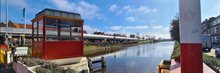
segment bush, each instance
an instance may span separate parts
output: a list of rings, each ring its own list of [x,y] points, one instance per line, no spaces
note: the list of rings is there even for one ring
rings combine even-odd
[[[65,70],[65,73],[76,73],[76,71],[72,69],[68,68]]]
[[[28,67],[32,66],[41,65],[45,62],[44,60],[36,58],[22,58],[24,59],[19,59],[20,62],[28,66]]]
[[[25,59],[21,59],[21,61],[19,61],[26,65],[30,67],[31,66],[36,66],[37,65],[36,61],[32,60],[34,59],[28,58],[23,58]]]
[[[42,67],[37,67],[33,70],[37,73],[52,73],[50,70]]]
[[[48,69],[52,72],[54,73],[56,68],[58,67],[58,65],[53,63],[46,62],[41,66],[44,68]]]
[[[54,73],[65,73],[65,69],[61,67],[57,67],[54,69]]]

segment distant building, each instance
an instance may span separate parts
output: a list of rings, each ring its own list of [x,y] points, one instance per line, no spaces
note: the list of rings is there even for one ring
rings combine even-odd
[[[15,23],[11,21],[9,21],[8,24],[8,28],[6,28],[6,24],[2,22],[0,24],[0,35],[4,35],[6,32],[7,30],[9,34],[13,34],[13,36],[19,36],[24,33],[26,34],[29,34],[29,36],[32,32],[32,25],[30,24],[26,24],[26,31],[24,32],[24,24],[19,23]]]
[[[211,40],[212,43],[215,44],[220,44],[220,15],[214,18],[211,18],[213,19],[206,21],[208,20],[204,21],[203,20],[202,27],[202,33],[205,34],[210,34]]]
[[[130,38],[136,38],[136,35],[132,34],[131,33]]]

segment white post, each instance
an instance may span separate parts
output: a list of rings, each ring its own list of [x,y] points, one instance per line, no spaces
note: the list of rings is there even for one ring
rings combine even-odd
[[[5,34],[6,38],[6,42],[8,45],[8,0],[6,0],[6,22],[5,20],[6,26],[6,33]]]
[[[24,37],[26,37],[25,33],[26,29],[26,9],[24,7],[24,31],[23,32],[24,34],[22,38],[23,38],[23,45],[25,45],[26,38]]]
[[[2,21],[2,16],[1,9],[2,11],[1,5],[2,7],[1,0],[0,1],[0,23],[2,22],[1,19]]]
[[[181,54],[181,73],[203,73],[203,68],[202,55],[202,51],[201,34],[201,15],[200,4],[200,0],[179,0],[179,4],[180,20],[180,36]]]
[[[9,45],[9,42],[8,37],[9,39],[8,30],[8,0],[6,0],[6,23],[5,21],[6,25],[6,35],[5,33],[6,37],[6,44]],[[8,53],[7,51],[7,63],[10,63],[11,61],[11,56],[10,58],[11,54],[10,56],[11,52],[10,50]],[[9,48],[9,47],[8,46],[8,48]]]

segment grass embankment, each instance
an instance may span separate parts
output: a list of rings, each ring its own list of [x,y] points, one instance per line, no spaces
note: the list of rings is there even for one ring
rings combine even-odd
[[[129,46],[133,46],[137,45],[144,44],[152,43],[154,41],[148,40],[144,41],[140,41],[137,43],[122,44],[116,44],[109,46],[105,47],[107,46],[95,45],[84,45],[84,56],[93,56],[103,54],[108,52],[112,52],[123,49],[124,48]],[[28,52],[29,55],[32,55],[32,49],[33,48],[29,47]],[[108,48],[110,49],[105,49]]]
[[[211,56],[208,55],[203,53],[203,62],[207,64],[207,65],[218,73],[220,73],[220,59],[215,57]]]
[[[147,44],[153,42],[152,40],[147,40],[145,41],[141,41],[136,44]]]
[[[151,43],[151,41],[147,40],[145,41],[141,41],[136,43],[122,44],[116,44],[109,46],[105,47],[107,46],[93,45],[85,45],[84,48],[84,56],[92,56],[104,54],[110,52],[112,52],[123,49],[126,47],[138,45],[143,44]]]
[[[203,53],[203,62],[207,64],[207,65],[218,73],[220,73],[219,71],[220,69],[220,59],[215,57],[213,57]],[[175,42],[175,44],[173,52],[171,56],[171,59],[174,59],[180,55],[180,46],[179,42]]]
[[[177,58],[180,54],[180,46],[179,42],[175,41],[174,49],[172,55],[171,54],[171,59],[173,59]]]

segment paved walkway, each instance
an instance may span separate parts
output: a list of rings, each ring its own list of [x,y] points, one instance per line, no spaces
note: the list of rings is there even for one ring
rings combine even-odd
[[[180,63],[173,60],[171,60],[170,73],[181,73],[181,70]],[[203,64],[203,73],[217,73],[215,71],[210,68],[204,63]]]

